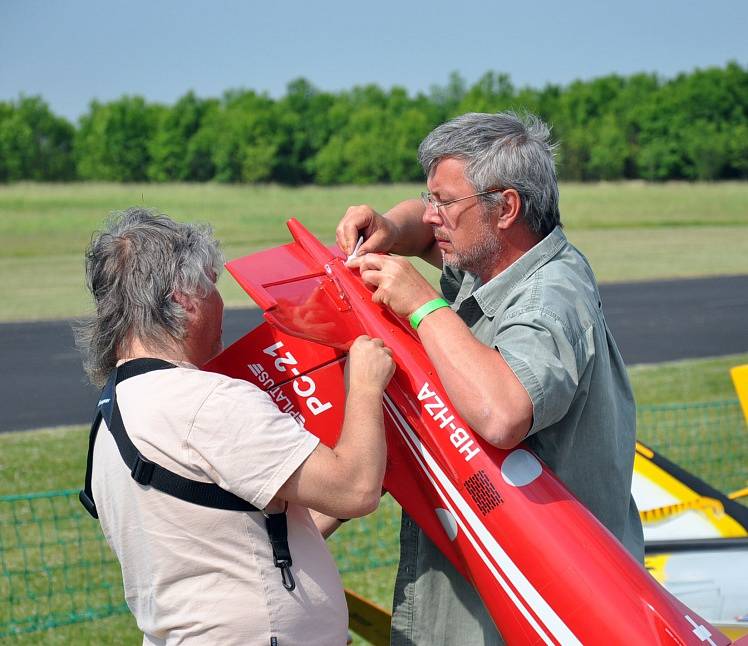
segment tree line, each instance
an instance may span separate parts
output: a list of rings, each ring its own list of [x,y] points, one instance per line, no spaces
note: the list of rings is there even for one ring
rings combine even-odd
[[[748,69],[733,61],[722,68],[699,69],[666,80],[653,74],[610,75],[564,86],[549,84],[541,89],[515,87],[507,74],[490,71],[470,87],[458,73],[452,73],[446,84],[412,96],[400,86],[386,91],[374,84],[336,93],[321,91],[303,78],[292,81],[279,100],[251,90],[229,90],[220,98],[200,98],[190,91],[171,105],[150,103],[138,96],[125,96],[110,102],[93,101],[76,125],[53,113],[41,97],[21,97],[15,101],[0,102],[0,181],[34,180],[43,181],[93,180],[123,182],[217,181],[231,183],[331,184],[423,181],[416,157],[417,145],[439,123],[464,112],[528,111],[538,114],[552,126],[554,139],[559,142],[559,176],[567,180],[704,180],[748,178]]]

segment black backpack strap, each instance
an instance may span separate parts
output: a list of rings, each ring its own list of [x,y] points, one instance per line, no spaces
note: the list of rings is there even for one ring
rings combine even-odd
[[[116,443],[121,457],[130,470],[132,478],[142,486],[150,486],[182,500],[207,507],[233,511],[261,511],[252,504],[215,484],[192,480],[181,476],[144,457],[134,445],[126,431],[116,399],[116,386],[126,379],[155,370],[175,368],[174,364],[157,359],[144,358],[132,360],[116,368],[102,390],[95,418],[91,427],[84,488],[79,495],[80,502],[95,519],[98,515],[92,491],[92,472],[95,441],[100,424],[103,418]],[[275,566],[281,569],[283,584],[290,592],[296,587],[290,568],[292,561],[287,539],[287,521],[285,512],[278,514],[266,515],[266,525],[273,552]]]
[[[79,499],[83,506],[93,517],[98,519],[98,514],[93,497],[92,488],[92,475],[94,448],[99,426],[103,416],[102,407],[111,402],[111,398],[115,387],[116,376],[116,369],[110,376],[102,390],[97,404],[95,417],[90,429],[84,489],[79,492]]]
[[[280,513],[266,515],[266,525],[270,541],[273,551],[274,562],[275,566],[281,569],[282,580],[285,588],[290,591],[295,590],[295,582],[290,569],[292,561],[287,539],[287,517],[285,511]]]
[[[103,418],[116,443],[121,457],[130,470],[132,478],[142,486],[150,486],[182,500],[203,506],[220,509],[236,511],[259,511],[254,505],[213,483],[195,481],[172,472],[142,455],[127,434],[116,398],[116,386],[126,379],[152,371],[174,368],[173,364],[157,359],[144,358],[130,361],[116,368],[102,392],[89,441],[89,452],[87,462],[86,486],[80,497],[85,507],[96,517],[95,505],[91,488],[91,475],[93,459],[93,448],[98,427]]]

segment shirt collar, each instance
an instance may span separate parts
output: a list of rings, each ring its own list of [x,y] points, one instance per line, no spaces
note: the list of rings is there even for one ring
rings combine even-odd
[[[173,364],[178,367],[198,370],[197,366],[186,361],[177,360],[164,358],[163,360]],[[133,359],[134,358],[124,358],[116,361],[116,368],[123,364]]]
[[[485,284],[481,284],[478,278],[472,274],[466,274],[455,301],[456,309],[465,300],[472,296],[486,316],[494,316],[504,300],[514,287],[525,280],[555,256],[567,243],[567,239],[560,226],[556,226],[552,232],[500,273]]]

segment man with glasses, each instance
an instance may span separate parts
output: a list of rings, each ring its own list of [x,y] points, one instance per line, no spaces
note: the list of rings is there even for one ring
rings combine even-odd
[[[520,118],[513,113],[471,114],[456,118],[434,129],[419,146],[419,158],[427,177],[428,192],[419,200],[407,200],[381,215],[366,205],[349,208],[336,230],[338,245],[350,255],[360,235],[365,239],[349,266],[358,268],[364,281],[376,288],[372,299],[411,321],[456,409],[475,431],[492,444],[507,450],[524,441],[620,541],[639,559],[643,558],[642,528],[631,493],[635,435],[635,406],[624,364],[605,321],[595,277],[587,261],[567,240],[561,228],[554,157],[548,126],[534,116]],[[403,513],[400,565],[395,586],[392,644],[500,644],[501,637],[476,593],[413,522]],[[418,256],[442,269],[440,296],[403,256]]]

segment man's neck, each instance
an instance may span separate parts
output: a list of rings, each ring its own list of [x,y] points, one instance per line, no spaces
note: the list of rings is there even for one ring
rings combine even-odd
[[[495,263],[490,264],[488,269],[477,274],[483,285],[504,271],[541,241],[543,238],[534,233],[524,226],[515,226],[507,230],[501,238],[501,247]]]
[[[134,338],[127,345],[122,347],[117,353],[117,361],[118,365],[130,360],[142,358],[154,358],[172,362],[182,362],[193,363],[183,348],[175,344],[170,349],[154,349],[141,342],[140,339]]]

